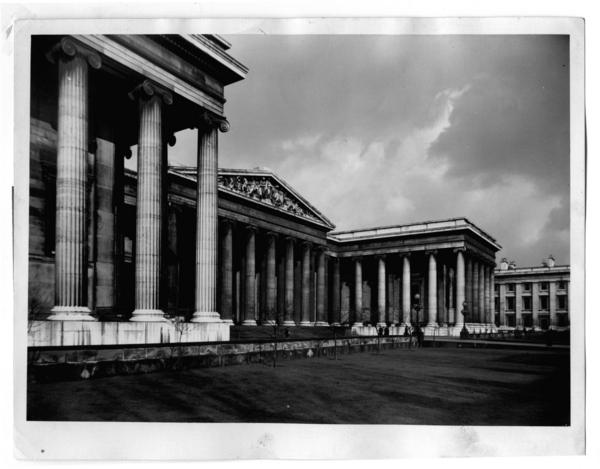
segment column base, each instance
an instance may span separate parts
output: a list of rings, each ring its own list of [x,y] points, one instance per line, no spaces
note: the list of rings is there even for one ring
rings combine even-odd
[[[336,327],[341,327],[341,324],[340,323],[336,321],[336,322],[331,323],[331,326]]]
[[[213,312],[195,311],[190,321],[190,322],[195,323],[220,323],[221,319],[218,312]]]
[[[158,309],[137,309],[134,310],[130,319],[131,322],[162,322],[166,321],[163,310]]]
[[[262,325],[267,326],[276,326],[276,321],[272,319],[268,319],[270,320],[265,320],[262,324]]]
[[[91,315],[91,310],[84,306],[56,306],[51,309],[51,315],[46,319],[53,321],[96,321],[98,320]]]
[[[296,325],[296,323],[292,320],[285,320],[282,324],[282,326],[289,327],[295,327]]]
[[[376,325],[376,327],[383,327],[383,328],[387,327],[387,323],[383,322],[378,322]]]
[[[351,327],[363,327],[363,323],[358,321],[354,323],[353,323]]]
[[[313,325],[316,327],[329,327],[329,323],[328,323],[324,321],[318,321]]]
[[[234,324],[233,320],[231,319],[222,319],[221,322],[226,325],[233,326]]]
[[[299,324],[299,326],[306,327],[312,327],[313,325],[313,323],[309,321],[301,321]]]
[[[257,323],[255,319],[246,319],[242,321],[241,325],[244,326],[257,326]]]

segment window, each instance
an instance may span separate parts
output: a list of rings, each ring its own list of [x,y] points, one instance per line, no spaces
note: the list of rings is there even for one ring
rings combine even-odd
[[[496,297],[494,299],[494,309],[496,312],[499,311],[499,299],[500,298]]]
[[[529,292],[530,290],[531,292],[531,283],[523,283],[523,291]]]
[[[532,314],[523,314],[522,317],[523,326],[527,328],[529,328],[533,327],[533,321]]]
[[[549,315],[545,314],[546,315],[539,315],[538,320],[539,326],[542,330],[546,330],[548,329],[550,324],[550,320]]]
[[[506,315],[506,322],[508,327],[515,327],[516,325],[515,315],[513,314],[509,314],[511,315]]]
[[[507,286],[507,291],[512,292],[516,291],[515,290],[515,284],[513,283],[508,283]]]
[[[565,290],[566,288],[566,281],[562,280],[564,281],[559,281],[558,284],[558,289],[561,290]]]
[[[527,297],[522,297],[522,309],[530,311],[531,309],[532,302],[531,301],[531,297],[529,296],[525,296]]]
[[[496,284],[494,286],[494,291],[497,295],[499,291],[499,286],[500,285]]]
[[[515,311],[515,298],[513,297],[507,297],[506,300],[506,310],[509,311]]]
[[[557,306],[559,310],[566,310],[567,308],[567,296],[565,295],[561,295],[557,296]]]
[[[540,290],[543,291],[548,291],[548,282],[541,282],[540,285]]]
[[[539,309],[544,311],[548,310],[548,297],[546,296],[540,296],[539,299]]]
[[[560,313],[562,314],[557,314],[558,326],[561,327],[567,327],[568,325],[568,315],[565,313]]]

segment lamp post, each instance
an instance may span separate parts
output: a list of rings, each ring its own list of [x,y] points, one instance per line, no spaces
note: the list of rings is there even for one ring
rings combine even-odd
[[[419,312],[421,308],[420,301],[420,296],[417,292],[414,296],[414,308],[416,312],[416,324],[418,328],[420,324],[419,319]]]

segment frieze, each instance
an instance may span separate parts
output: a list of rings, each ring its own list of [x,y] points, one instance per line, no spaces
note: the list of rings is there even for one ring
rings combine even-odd
[[[286,190],[266,177],[256,177],[236,175],[218,175],[218,182],[220,187],[227,190],[275,207],[298,216],[314,220],[319,219],[309,211],[303,207],[290,196]]]

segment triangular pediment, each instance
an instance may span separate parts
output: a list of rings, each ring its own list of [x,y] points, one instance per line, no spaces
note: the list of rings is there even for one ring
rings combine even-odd
[[[303,197],[281,178],[269,170],[260,168],[250,170],[230,169],[219,169],[218,180],[219,190],[251,201],[314,223],[333,229],[334,225]],[[172,170],[182,175],[196,179],[195,168],[189,167],[173,167]]]

